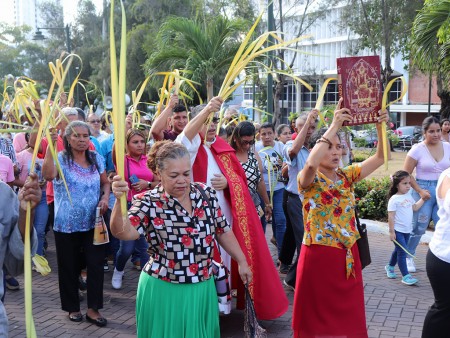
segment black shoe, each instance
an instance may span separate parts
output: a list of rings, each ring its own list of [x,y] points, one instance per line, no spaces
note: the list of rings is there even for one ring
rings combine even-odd
[[[292,285],[287,283],[285,279],[283,282],[283,283],[287,288],[295,292],[295,284],[293,287]]]
[[[282,274],[287,274],[289,270],[290,266],[286,264],[282,263],[281,263],[279,267],[279,273]]]
[[[69,316],[68,316],[70,321],[77,322],[81,322],[83,319],[83,315],[80,313],[72,313],[74,314],[69,314]]]
[[[86,314],[86,317],[87,321],[100,327],[103,327],[107,325],[107,321],[106,318],[102,317],[101,316],[96,319],[93,319]]]
[[[110,271],[109,266],[107,260],[104,261],[104,266],[103,268],[104,272],[108,272]]]

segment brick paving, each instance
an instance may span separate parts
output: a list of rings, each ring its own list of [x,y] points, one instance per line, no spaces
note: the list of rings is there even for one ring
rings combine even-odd
[[[390,256],[393,246],[386,235],[375,233],[369,233],[373,263],[364,270],[365,297],[368,332],[370,338],[405,337],[420,337],[424,318],[428,307],[433,301],[432,291],[425,272],[425,257],[427,245],[420,245],[417,250],[417,263],[418,271],[415,275],[420,281],[417,286],[404,286],[399,279],[393,280],[386,278],[384,267]],[[53,236],[49,233],[50,244],[47,256],[53,271],[46,278],[33,271],[33,312],[38,337],[135,337],[136,333],[134,312],[136,288],[139,272],[132,268],[131,264],[127,265],[122,290],[114,290],[111,286],[112,272],[105,273],[104,294],[104,309],[100,312],[109,320],[106,328],[100,328],[87,322],[75,323],[68,320],[66,313],[61,311],[59,297],[55,251],[53,243]],[[24,304],[23,289],[19,291],[7,291],[5,303],[10,325],[10,337],[25,337],[24,318]],[[293,291],[285,289],[290,302],[289,311],[283,316],[275,320],[261,322],[267,329],[269,337],[292,337],[290,326],[292,311]],[[243,311],[233,310],[229,316],[220,316],[221,336],[225,338],[243,337]],[[82,313],[86,312],[86,299],[80,303]],[[270,244],[271,252],[275,253],[274,247]],[[270,238],[270,226],[266,238]],[[21,276],[18,281],[23,285]]]

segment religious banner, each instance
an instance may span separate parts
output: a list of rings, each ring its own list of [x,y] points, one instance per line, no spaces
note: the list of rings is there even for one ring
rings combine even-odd
[[[338,87],[339,96],[343,98],[343,107],[350,109],[353,119],[351,122],[344,122],[344,125],[357,125],[368,124],[377,122],[378,111],[381,109],[382,91],[380,71],[381,69],[379,56],[361,56],[357,57],[337,58]]]

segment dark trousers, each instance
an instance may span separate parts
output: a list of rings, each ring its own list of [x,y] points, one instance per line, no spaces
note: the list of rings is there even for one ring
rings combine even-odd
[[[69,312],[76,312],[80,311],[79,298],[79,281],[80,267],[82,255],[79,250],[83,249],[84,254],[87,267],[87,300],[88,308],[95,310],[103,309],[103,289],[104,275],[103,266],[105,255],[105,245],[93,245],[93,241],[94,229],[86,232],[65,233],[54,231],[57,258],[59,286],[62,310]]]
[[[425,318],[422,334],[422,338],[446,338],[450,337],[450,263],[445,262],[438,258],[428,249],[426,260],[426,270],[433,292],[435,300],[433,305],[431,305]]]
[[[285,281],[290,285],[295,285],[296,283],[297,265],[300,254],[301,244],[303,239],[304,231],[303,214],[302,207],[302,203],[298,195],[290,193],[288,193],[287,206],[287,217],[289,218],[292,225],[295,240],[295,244],[297,249],[297,256],[296,260],[289,270],[286,276]]]
[[[283,195],[283,211],[286,216],[286,229],[281,248],[279,258],[280,262],[287,265],[291,265],[295,253],[296,247],[294,232],[290,218],[287,211],[287,204],[289,193],[287,190],[284,190]]]

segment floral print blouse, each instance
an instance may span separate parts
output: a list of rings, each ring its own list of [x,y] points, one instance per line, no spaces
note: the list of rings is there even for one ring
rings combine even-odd
[[[309,188],[303,189],[299,186],[299,190],[303,196],[303,210],[305,229],[303,244],[308,246],[312,244],[330,246],[347,250],[346,263],[347,279],[351,274],[355,276],[353,255],[350,249],[360,236],[357,230],[354,210],[355,202],[352,186],[360,177],[361,169],[360,163],[343,168],[339,168],[336,172],[337,178],[336,182],[329,179],[318,170],[315,177]]]
[[[182,206],[177,199],[171,196],[159,184],[155,189],[134,196],[128,214],[131,224],[137,229],[140,234],[145,234],[150,245],[149,250],[150,258],[143,270],[151,276],[172,283],[197,283],[209,279],[212,272],[212,263],[215,234],[227,232],[231,229],[218,204],[215,190],[201,183],[191,184],[190,196],[192,207],[191,215]],[[210,208],[196,185],[201,186],[209,198]]]

